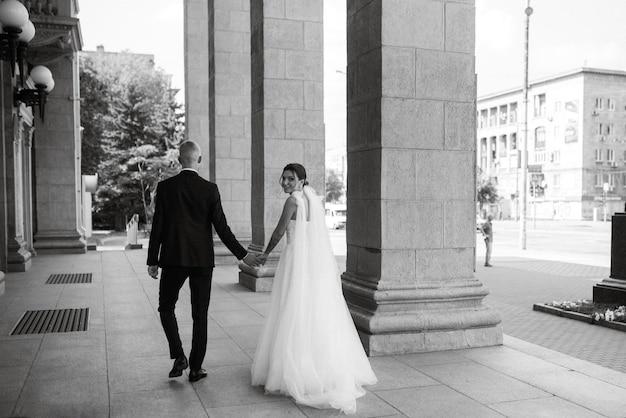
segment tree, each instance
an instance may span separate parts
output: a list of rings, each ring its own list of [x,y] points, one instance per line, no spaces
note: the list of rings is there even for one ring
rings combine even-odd
[[[81,59],[81,74],[86,76],[80,80],[84,106],[80,106],[85,128],[83,134],[83,149],[84,169],[95,167],[99,177],[99,187],[94,201],[95,219],[104,219],[118,230],[123,229],[127,218],[138,212],[143,222],[150,223],[152,215],[152,202],[157,182],[174,174],[178,170],[175,151],[184,134],[182,107],[176,101],[170,85],[170,78],[159,69],[155,69],[151,61],[145,55],[123,54],[100,54]]]
[[[490,204],[497,203],[500,198],[498,194],[497,187],[489,180],[482,180],[479,184],[477,190],[477,198],[479,206],[481,213],[485,204]]]
[[[335,170],[330,169],[326,171],[326,195],[325,202],[335,202],[339,201],[344,194],[344,185],[341,179],[335,171]]]

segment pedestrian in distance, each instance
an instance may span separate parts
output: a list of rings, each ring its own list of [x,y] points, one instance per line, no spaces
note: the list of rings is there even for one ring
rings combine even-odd
[[[485,258],[485,262],[484,267],[493,267],[490,263],[491,256],[492,252],[493,236],[493,228],[492,224],[493,216],[490,212],[487,216],[486,220],[480,227],[485,243],[486,249]]]
[[[201,367],[206,353],[207,340],[208,312],[214,263],[213,229],[232,254],[249,265],[256,266],[261,264],[255,255],[247,252],[238,241],[228,225],[222,207],[218,186],[200,177],[198,171],[202,159],[200,146],[195,141],[184,141],[179,148],[179,161],[183,168],[178,175],[157,183],[155,207],[147,257],[148,275],[158,280],[158,268],[162,268],[159,286],[159,311],[162,324],[169,346],[170,358],[175,360],[168,377],[180,377],[186,368],[190,366],[189,381],[194,382],[207,376],[206,370]],[[182,286],[188,277],[189,281],[193,324],[192,342],[189,360],[185,357],[175,314],[175,306]]]

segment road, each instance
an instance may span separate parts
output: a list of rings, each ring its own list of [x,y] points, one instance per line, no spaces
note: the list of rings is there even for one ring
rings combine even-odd
[[[610,255],[611,223],[587,221],[562,221],[528,220],[527,225],[526,250],[520,250],[520,223],[513,221],[493,221],[494,238],[493,257],[517,257],[567,262],[603,267],[610,267]],[[346,257],[345,230],[329,230],[334,253],[339,257]],[[476,250],[477,258],[482,261],[485,249],[481,234],[476,233]]]

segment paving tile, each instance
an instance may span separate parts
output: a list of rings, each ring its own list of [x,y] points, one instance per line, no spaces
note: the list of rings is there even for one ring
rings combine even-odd
[[[357,409],[355,414],[350,416],[355,418],[384,417],[400,416],[399,411],[375,394],[368,391],[365,396],[357,399]],[[317,409],[301,405],[297,405],[304,414],[308,417],[314,418],[329,417],[337,417],[346,416],[340,410],[332,409]]]
[[[13,403],[17,401],[22,387],[26,380],[30,367],[29,365],[22,365],[20,366],[10,366],[0,367],[0,404],[5,403]]]
[[[472,418],[501,418],[505,416],[460,393],[444,385],[439,385],[435,386],[427,386],[415,388],[409,388],[378,392],[377,395],[387,402],[406,416],[410,417],[429,418],[455,417]]]
[[[244,308],[245,310],[245,305],[239,300],[231,296],[227,296],[220,298],[212,298],[210,303],[209,312],[235,311]]]
[[[376,392],[385,390],[414,387],[432,385],[437,385],[439,383],[423,373],[412,368],[403,363],[396,358],[392,357],[375,357],[370,359],[370,363],[378,379],[378,384],[366,387],[371,391]]]
[[[626,414],[626,389],[620,388],[610,384],[594,379],[575,371],[567,371],[563,372],[555,372],[529,375],[524,378],[526,382],[566,400],[604,415],[608,417],[618,417],[623,418]]]
[[[215,408],[207,408],[210,418],[239,418],[243,417],[268,418],[297,417],[304,417],[308,416],[301,411],[290,401],[282,401],[277,402],[231,406]]]
[[[219,325],[223,327],[231,327],[253,325],[262,325],[265,321],[263,317],[253,310],[246,308],[238,311],[220,312],[209,312],[209,316]]]
[[[132,357],[156,355],[165,355],[169,352],[167,340],[162,329],[147,329],[149,330],[137,331],[119,332],[111,333],[107,332],[107,351],[109,356],[117,356]]]
[[[109,400],[107,380],[106,376],[94,376],[40,381],[27,381],[25,385],[15,410],[15,416],[40,417],[44,418],[57,417],[92,417],[97,418],[109,416]]]
[[[146,391],[123,393],[116,393],[111,395],[111,418],[144,418],[165,417],[206,418],[207,415],[201,402],[191,385],[187,384],[185,385],[174,385],[170,388],[166,390]]]
[[[13,402],[0,402],[0,418],[15,418],[16,415],[13,412],[16,402],[12,401]]]
[[[221,407],[263,403],[270,402],[282,402],[287,399],[282,396],[265,395],[263,388],[251,385],[250,365],[235,365],[233,366],[219,366],[207,368],[208,374],[207,378],[201,380],[194,384],[194,388],[202,400],[203,405],[208,409]]]
[[[151,356],[147,357],[137,357],[131,358],[111,359],[109,362],[108,374],[109,378],[109,389],[111,394],[118,393],[125,393],[141,391],[148,391],[174,389],[184,385],[189,386],[187,371],[182,376],[174,378],[169,378],[168,374],[172,366],[173,362],[168,356]]]
[[[515,401],[488,405],[493,409],[510,418],[525,418],[529,417],[538,418],[552,418],[556,417],[579,418],[601,418],[603,415],[598,414],[588,409],[554,396],[548,398],[544,398]]]
[[[32,365],[28,378],[29,381],[36,380],[59,379],[82,376],[88,376],[107,375],[107,368],[106,349],[104,345],[96,347],[87,347],[83,346],[73,347],[67,347],[48,349],[41,349]]]
[[[427,365],[446,364],[453,363],[468,362],[467,358],[463,356],[463,350],[449,350],[451,351],[433,352],[393,356],[398,360],[412,367]]]
[[[31,365],[35,358],[41,344],[42,337],[34,339],[30,338],[5,340],[0,342],[0,363],[0,367],[27,365]]]
[[[566,369],[551,362],[537,358],[527,354],[502,346],[490,347],[471,349],[463,353],[463,356],[476,362],[513,377],[523,376],[528,374],[561,371],[565,371]]]
[[[436,380],[456,390],[481,403],[486,404],[551,396],[550,394],[482,365],[472,362],[460,363],[417,367],[419,370]]]
[[[255,349],[259,340],[262,329],[262,327],[258,325],[248,325],[250,326],[230,327],[224,327],[223,329],[225,333],[243,349]]]
[[[208,367],[234,365],[248,365],[248,369],[251,364],[251,359],[232,339],[220,339],[218,340],[211,340],[207,346],[206,355],[204,361],[204,368]]]

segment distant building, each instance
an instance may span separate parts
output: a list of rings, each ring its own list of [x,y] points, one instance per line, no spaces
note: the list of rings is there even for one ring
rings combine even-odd
[[[480,97],[477,101],[477,161],[479,178],[489,179],[496,184],[502,201],[491,211],[497,211],[496,216],[516,219],[520,211],[518,198],[521,187],[528,187],[527,217],[566,219],[602,219],[605,212],[609,217],[616,212],[623,212],[626,198],[626,72],[600,69],[582,68],[576,70],[531,82],[528,91],[528,184],[521,185],[522,172],[519,168],[524,134],[523,129],[524,104],[521,88]]]

